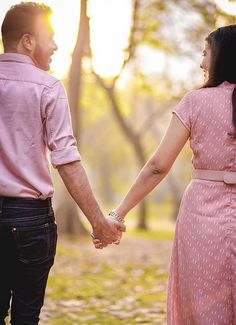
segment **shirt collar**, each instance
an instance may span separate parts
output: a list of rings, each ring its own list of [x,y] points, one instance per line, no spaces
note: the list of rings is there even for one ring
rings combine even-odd
[[[0,62],[6,61],[9,62],[16,62],[28,64],[35,65],[35,64],[31,58],[32,57],[30,57],[26,55],[15,53],[3,53],[5,54],[0,54]]]

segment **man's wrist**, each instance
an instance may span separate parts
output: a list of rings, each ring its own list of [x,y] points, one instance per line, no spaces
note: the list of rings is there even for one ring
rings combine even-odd
[[[97,216],[91,220],[91,225],[93,229],[99,229],[104,226],[103,225],[105,222],[106,224],[106,218],[102,215],[98,215],[100,216]]]

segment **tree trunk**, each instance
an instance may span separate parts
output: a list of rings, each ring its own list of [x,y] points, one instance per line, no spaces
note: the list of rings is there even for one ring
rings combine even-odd
[[[146,218],[148,211],[147,200],[143,200],[139,205],[139,214],[138,218],[137,227],[139,229],[148,229],[147,224],[147,218]]]
[[[172,219],[175,221],[177,218],[179,210],[180,203],[181,201],[181,197],[178,185],[177,186],[177,182],[174,177],[171,173],[169,173],[168,178],[168,184],[170,187],[172,193],[173,201],[173,208]]]
[[[137,228],[140,229],[148,229],[147,225],[147,221],[148,209],[147,199],[144,199],[139,205],[139,212],[137,224]],[[135,149],[136,155],[140,169],[142,169],[146,162],[146,159],[143,147],[142,146],[140,139],[140,137],[138,137],[138,144],[136,147],[132,141],[133,140],[130,140]]]
[[[120,74],[113,78],[113,80],[108,87],[103,79],[98,75],[94,72],[97,82],[104,90],[107,94],[109,100],[111,104],[112,111],[117,122],[128,141],[132,147],[139,166],[141,168],[145,165],[146,159],[144,149],[142,145],[141,140],[139,135],[135,133],[131,126],[127,124],[122,114],[117,101],[115,94],[115,88],[116,82],[120,76]],[[140,0],[133,0],[133,23],[131,29],[129,43],[126,50],[126,58],[123,63],[123,66],[120,73],[128,63],[135,55],[135,34],[138,29],[138,13],[140,5]],[[141,229],[147,229],[147,223],[146,219],[147,213],[147,207],[146,200],[143,200],[139,206],[139,215],[138,220],[137,227]]]
[[[77,235],[82,236],[87,235],[88,232],[82,223],[79,217],[78,208],[74,201],[68,192],[65,186],[61,180],[60,181],[61,183],[59,187],[61,189],[55,193],[55,203],[54,205],[56,213],[56,217],[58,225],[58,232],[61,234]],[[56,181],[59,182],[59,179]],[[58,174],[58,178],[60,177]]]
[[[81,0],[81,5],[80,20],[78,34],[76,44],[72,56],[72,60],[69,73],[68,86],[68,94],[73,126],[73,132],[78,142],[81,134],[81,121],[80,112],[81,110],[80,103],[82,84],[82,61],[84,56],[88,55],[89,43],[89,19],[87,15],[87,0]]]
[[[73,52],[71,65],[69,73],[68,88],[68,96],[71,114],[74,135],[77,141],[79,141],[81,133],[80,100],[81,96],[82,76],[82,59],[87,53],[89,38],[89,20],[87,14],[87,0],[81,0],[80,19],[78,34],[76,44]],[[64,185],[60,187],[60,193],[58,193],[58,198],[59,198],[56,210],[57,218],[59,220],[58,224],[62,224],[60,228],[62,233],[84,235],[88,233],[81,221],[79,215],[77,206],[68,193]]]
[[[142,145],[141,140],[138,134],[135,134],[131,127],[128,126],[124,119],[118,106],[114,91],[114,88],[108,88],[108,92],[114,114],[123,132],[126,136],[133,149],[140,169],[145,165],[146,159],[143,146]],[[137,226],[138,229],[147,229],[147,218],[148,210],[147,199],[144,199],[139,205],[139,212]]]

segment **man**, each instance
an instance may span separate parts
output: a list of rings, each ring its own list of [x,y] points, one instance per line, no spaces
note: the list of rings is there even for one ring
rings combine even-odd
[[[4,320],[8,312],[11,299],[11,324],[15,325],[38,324],[40,311],[43,304],[46,284],[49,271],[54,261],[57,237],[57,233],[51,201],[54,189],[49,171],[46,148],[50,150],[52,164],[59,172],[68,190],[91,224],[94,237],[99,239],[105,246],[113,242],[119,242],[124,225],[113,218],[105,219],[93,194],[81,163],[75,140],[73,136],[66,94],[60,82],[45,72],[50,68],[51,57],[57,48],[53,38],[53,32],[50,22],[51,9],[45,5],[29,2],[23,2],[10,8],[6,15],[2,25],[2,37],[4,49],[4,54],[0,55],[0,256],[1,260],[0,275],[0,325],[5,324]]]

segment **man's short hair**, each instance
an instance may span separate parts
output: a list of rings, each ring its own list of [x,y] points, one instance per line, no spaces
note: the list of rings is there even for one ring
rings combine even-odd
[[[4,49],[11,47],[15,44],[19,44],[18,43],[24,34],[34,34],[35,19],[39,15],[45,15],[45,17],[50,17],[52,13],[51,8],[42,3],[28,2],[21,2],[21,3],[14,5],[10,8],[6,14],[1,27],[2,38]]]

